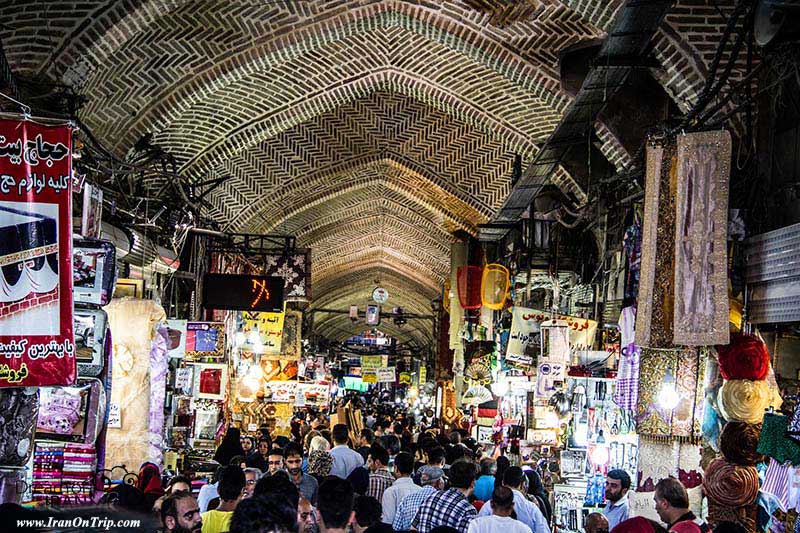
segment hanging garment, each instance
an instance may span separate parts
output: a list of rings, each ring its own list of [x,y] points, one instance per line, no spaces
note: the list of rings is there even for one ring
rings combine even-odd
[[[634,343],[634,332],[636,309],[633,305],[623,309],[620,316],[619,323],[621,334],[619,367],[615,385],[613,400],[621,409],[632,411],[636,409],[638,395],[640,368],[640,350]]]
[[[764,417],[757,451],[774,459],[780,463],[790,462],[793,465],[800,466],[800,445],[793,440],[786,437],[786,433],[788,421],[787,416],[767,413]]]

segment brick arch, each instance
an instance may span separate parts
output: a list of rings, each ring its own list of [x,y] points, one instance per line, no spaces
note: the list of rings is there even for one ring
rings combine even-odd
[[[346,257],[339,257],[334,261],[329,262],[324,265],[318,265],[314,272],[314,283],[321,283],[325,280],[345,272],[354,272],[369,268],[377,268],[390,270],[411,280],[430,291],[437,291],[444,281],[431,272],[424,272],[406,256],[389,248],[380,249],[375,247],[370,249],[360,251],[350,254]],[[315,295],[316,299],[322,295]]]

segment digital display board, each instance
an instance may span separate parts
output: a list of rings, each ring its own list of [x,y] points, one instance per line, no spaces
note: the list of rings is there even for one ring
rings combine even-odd
[[[209,273],[204,276],[202,306],[208,309],[253,311],[264,312],[282,312],[284,300],[284,279],[279,277],[254,275],[226,274],[215,274]]]

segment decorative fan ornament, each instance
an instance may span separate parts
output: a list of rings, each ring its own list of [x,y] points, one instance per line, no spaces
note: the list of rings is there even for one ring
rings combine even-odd
[[[464,377],[478,385],[484,385],[491,382],[492,380],[491,370],[484,360],[478,360],[473,362],[464,370]]]
[[[464,394],[461,401],[465,404],[476,406],[494,399],[491,393],[484,385],[477,385],[469,388]]]

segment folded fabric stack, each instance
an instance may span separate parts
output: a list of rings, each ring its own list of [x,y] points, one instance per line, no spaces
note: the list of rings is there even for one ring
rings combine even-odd
[[[69,443],[65,445],[62,484],[62,494],[71,502],[77,504],[92,502],[94,484],[94,474],[96,467],[97,454],[94,445],[78,444]]]
[[[61,482],[64,460],[64,445],[59,443],[37,443],[34,452],[33,470],[32,497],[33,501],[43,501],[49,504],[61,504]]]

